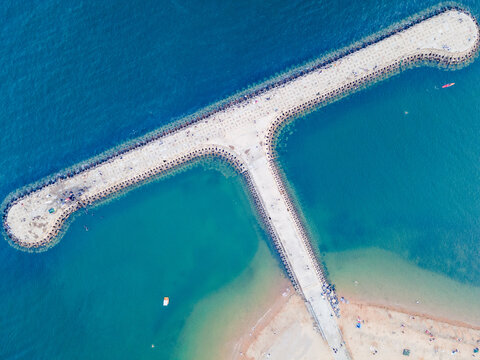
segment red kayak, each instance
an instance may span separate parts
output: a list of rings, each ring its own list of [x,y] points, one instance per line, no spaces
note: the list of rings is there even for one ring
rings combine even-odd
[[[443,84],[442,88],[447,88],[452,86],[456,84],[454,83],[449,83],[444,85]]]

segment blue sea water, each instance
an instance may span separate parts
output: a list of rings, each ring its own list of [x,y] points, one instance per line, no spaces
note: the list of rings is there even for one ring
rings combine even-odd
[[[476,80],[480,71],[480,63],[475,63],[469,67],[455,72],[440,72],[435,69],[416,69],[315,112],[297,121],[295,128],[286,130],[280,150],[285,172],[295,189],[308,219],[312,221],[320,251],[341,251],[375,246],[395,252],[423,267],[440,272],[460,281],[480,286],[480,265],[476,260],[480,254],[480,140],[479,103],[480,86]],[[456,82],[455,87],[447,89],[440,88],[445,82]]]
[[[77,217],[58,246],[38,255],[13,250],[2,258],[0,290],[2,297],[0,358],[5,359],[11,358],[46,359],[149,359],[180,358],[174,355],[188,345],[178,342],[186,321],[197,303],[238,277],[249,265],[257,252],[260,242],[257,227],[247,199],[237,179],[224,177],[216,171],[197,168],[163,181],[147,185],[118,200],[93,209]],[[167,308],[162,306],[164,296],[168,296],[171,302]]]
[[[297,120],[294,127],[285,128],[282,134],[279,149],[282,166],[305,215],[317,247],[340,290],[376,302],[386,299],[408,309],[418,297],[429,298],[429,307],[422,306],[422,311],[459,319],[475,324],[480,323],[480,267],[478,260],[480,253],[480,159],[479,85],[480,64],[476,62],[466,68],[453,72],[443,72],[433,68],[414,69]],[[457,282],[440,292],[431,288],[440,282],[426,273],[431,272]],[[469,300],[460,310],[454,304],[455,297]],[[371,283],[364,286],[364,291],[354,288],[360,278]],[[410,281],[410,287],[398,280],[395,271]],[[455,87],[442,89],[440,85],[455,81]],[[392,288],[391,281],[403,288],[403,294]],[[390,259],[379,264],[378,255]],[[430,295],[434,291],[438,296],[436,300]],[[461,284],[467,285],[457,292]],[[349,263],[356,264],[356,271]]]
[[[8,1],[0,7],[0,193],[2,199],[14,190],[188,114],[284,70],[347,45],[437,3],[433,1],[245,1],[66,1],[62,0]],[[181,346],[179,334],[192,304],[235,279],[253,256],[257,247],[263,242],[239,184],[208,172],[193,170],[175,178],[148,186],[98,210],[94,217],[83,215],[72,224],[63,241],[45,254],[21,254],[4,242],[0,243],[0,358],[26,359],[175,358],[175,349]],[[297,139],[288,140],[284,165],[310,222],[323,232],[321,249],[327,251],[360,247],[364,241],[391,249],[389,227],[379,228],[374,215],[392,211],[385,221],[406,234],[394,249],[420,265],[475,284],[479,278],[471,275],[465,261],[477,254],[476,241],[476,140],[478,105],[475,96],[480,67],[476,64],[460,72],[448,73],[430,69],[410,71],[397,79],[341,102],[311,116],[323,119],[298,122]],[[185,300],[168,316],[156,305],[166,291]],[[291,154],[304,155],[313,151],[317,160],[296,168],[289,159]],[[448,267],[442,268],[433,257],[422,257],[432,246],[448,257]],[[459,84],[447,95],[436,92],[434,87],[448,80]],[[153,337],[164,339],[158,353],[143,353]],[[397,145],[383,157],[370,159],[390,141]],[[480,4],[473,0],[464,3],[478,16]],[[405,171],[380,169],[401,162]],[[366,175],[356,182],[342,171]],[[401,187],[403,192],[388,199],[389,189]],[[306,167],[313,180],[303,182],[301,174]],[[345,133],[360,123],[365,127],[362,132]],[[420,213],[408,218],[414,204]],[[334,157],[325,144],[336,145]],[[207,264],[197,263],[196,257],[206,258]],[[319,202],[305,201],[310,195]],[[368,133],[366,123],[375,128]],[[92,229],[86,234],[83,224]]]

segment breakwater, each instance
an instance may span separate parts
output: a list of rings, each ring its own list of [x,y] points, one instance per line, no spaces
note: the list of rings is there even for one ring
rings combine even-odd
[[[171,172],[197,159],[214,156],[219,157],[231,164],[244,179],[256,208],[285,265],[286,270],[295,287],[305,298],[322,334],[333,349],[336,359],[349,358],[333,313],[338,315],[337,300],[312,249],[307,231],[285,187],[285,183],[276,164],[275,143],[279,129],[293,119],[360,89],[371,83],[391,76],[406,68],[426,64],[455,68],[465,65],[476,55],[479,42],[478,24],[470,14],[457,8],[445,7],[417,17],[393,29],[332,56],[327,60],[309,65],[196,116],[186,119],[126,147],[101,159],[95,160],[57,176],[7,200],[2,214],[4,230],[12,243],[24,249],[42,249],[58,239],[66,220],[76,211],[148,180]]]

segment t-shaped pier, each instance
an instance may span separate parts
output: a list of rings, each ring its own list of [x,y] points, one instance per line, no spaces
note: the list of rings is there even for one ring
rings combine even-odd
[[[424,16],[363,44],[325,62],[312,65],[221,106],[192,120],[181,121],[172,129],[153,136],[101,161],[97,161],[36,187],[21,196],[11,198],[4,207],[3,226],[10,240],[19,247],[27,249],[45,248],[57,237],[66,219],[75,211],[135,184],[171,170],[187,162],[206,156],[219,156],[230,162],[246,180],[256,206],[281,256],[289,275],[298,291],[304,296],[308,307],[330,347],[335,359],[350,359],[336,321],[337,310],[335,293],[330,289],[312,249],[307,235],[277,169],[274,146],[275,138],[279,128],[288,120],[405,68],[426,62],[455,67],[471,60],[476,53],[479,42],[479,28],[472,16],[461,10],[449,8]]]

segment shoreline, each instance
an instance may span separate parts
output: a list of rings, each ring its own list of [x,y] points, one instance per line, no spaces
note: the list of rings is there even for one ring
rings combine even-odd
[[[266,312],[251,326],[245,329],[246,331],[239,330],[243,334],[240,339],[236,341],[230,357],[231,360],[241,360],[247,352],[250,346],[257,340],[259,336],[273,319],[280,313],[295,292],[292,286],[287,286],[284,290],[281,296],[277,296],[277,297]]]
[[[361,301],[351,298],[348,304],[344,303],[340,305],[343,315],[338,322],[353,360],[363,360],[377,354],[382,358],[404,359],[403,349],[408,349],[415,358],[441,359],[453,355],[462,359],[480,358],[480,354],[474,353],[474,349],[480,347],[480,327],[423,313]],[[300,328],[307,332],[314,329],[313,318],[310,324],[290,318],[293,312],[297,319],[308,318],[309,314],[303,301],[295,293],[291,293],[287,299],[276,299],[277,310],[264,319],[256,320],[261,323],[253,337],[250,336],[250,328],[244,328],[242,338],[237,343],[241,342],[243,347],[235,349],[229,360],[247,359],[247,360],[268,358],[268,353],[280,360],[286,360],[294,349],[282,347],[282,337],[289,335],[291,343],[296,343],[302,335],[297,334]],[[297,359],[310,360],[318,358],[333,359],[324,340],[319,336],[310,338],[305,343],[304,353]],[[357,323],[361,324],[360,328],[355,327]]]
[[[308,354],[318,358],[318,355],[326,356],[326,358],[332,358],[331,352],[326,341],[322,338],[320,333],[315,326],[315,321],[307,309],[306,304],[298,294],[294,290],[292,286],[289,286],[280,294],[274,300],[270,308],[259,318],[253,323],[243,327],[240,331],[243,335],[231,342],[236,344],[231,350],[231,354],[225,359],[234,360],[255,360],[260,358],[260,353],[262,353],[262,358],[268,358],[268,351],[264,349],[269,346],[269,341],[278,336],[285,337],[283,333],[287,330],[289,338],[293,329],[301,332],[301,339],[291,339],[293,343],[306,341],[315,343],[314,347],[308,350]],[[299,347],[287,342],[287,346],[285,349],[288,353],[289,360],[293,356],[298,356],[301,354],[295,352],[295,348]]]
[[[199,360],[216,359],[226,359],[230,357],[235,348],[239,338],[245,333],[245,329],[251,330],[251,326],[261,318],[273,307],[275,302],[287,288],[294,292],[289,280],[284,274],[278,260],[271,249],[263,239],[259,239],[260,243],[258,249],[247,267],[235,278],[224,286],[209,294],[196,303],[185,320],[185,324],[180,334],[179,341],[180,346],[174,357],[180,359],[190,359],[194,358]]]
[[[324,258],[331,275],[331,281],[336,284],[338,294],[348,299],[353,298],[359,302],[396,309],[407,313],[428,314],[435,319],[467,324],[474,327],[480,326],[480,288],[472,284],[464,283],[454,279],[444,274],[423,268],[414,263],[391,251],[372,247],[339,252],[331,252],[326,254]]]

